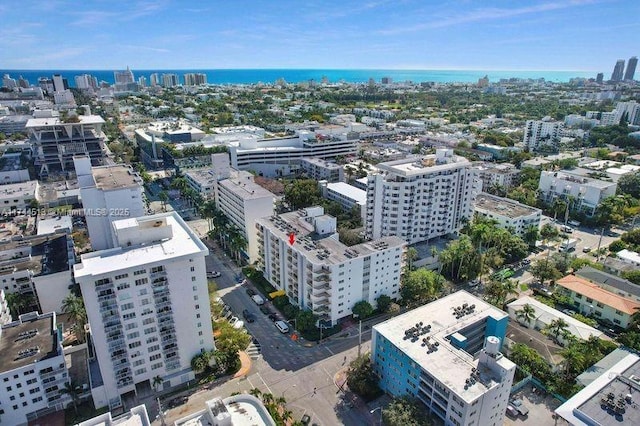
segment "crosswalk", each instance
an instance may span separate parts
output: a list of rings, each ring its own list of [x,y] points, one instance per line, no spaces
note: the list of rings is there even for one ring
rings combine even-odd
[[[260,357],[261,352],[261,348],[260,344],[257,340],[253,339],[251,343],[246,350],[246,352],[249,356],[252,359],[256,359]]]

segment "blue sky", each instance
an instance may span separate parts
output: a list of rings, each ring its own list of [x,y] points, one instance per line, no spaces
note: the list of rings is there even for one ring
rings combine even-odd
[[[3,0],[0,4],[0,67],[7,69],[121,69],[128,65],[135,69],[290,68],[552,70],[601,71],[609,75],[616,59],[640,54],[640,0],[553,0],[525,1],[347,0],[262,0],[189,1],[177,0],[120,1],[116,0],[19,0]]]

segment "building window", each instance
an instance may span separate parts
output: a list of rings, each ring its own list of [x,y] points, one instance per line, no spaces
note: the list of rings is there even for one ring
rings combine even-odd
[[[141,269],[141,270],[134,271],[134,276],[141,275],[146,273],[146,270],[145,269]]]

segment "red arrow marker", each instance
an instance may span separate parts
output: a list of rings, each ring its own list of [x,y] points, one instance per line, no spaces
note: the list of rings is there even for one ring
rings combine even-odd
[[[290,245],[293,245],[295,241],[295,233],[291,232],[289,235],[289,241]]]

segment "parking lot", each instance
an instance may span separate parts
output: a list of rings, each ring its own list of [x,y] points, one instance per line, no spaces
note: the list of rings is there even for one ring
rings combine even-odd
[[[528,415],[525,417],[520,415],[516,417],[505,416],[504,424],[509,426],[514,425],[534,425],[539,426],[556,424],[554,417],[554,410],[561,405],[560,401],[549,395],[541,394],[537,388],[535,394],[533,390],[535,386],[528,384],[526,386],[511,396],[511,399],[522,399],[523,403],[529,410]]]

